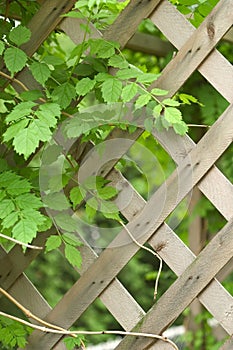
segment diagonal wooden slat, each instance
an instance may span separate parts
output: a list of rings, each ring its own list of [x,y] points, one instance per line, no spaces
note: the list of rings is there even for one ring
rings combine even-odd
[[[216,274],[219,270],[232,256],[233,243],[232,239],[233,225],[233,218],[225,226],[200,253],[193,263],[189,265],[185,271],[161,297],[159,300],[151,309],[139,324],[135,328],[134,330],[146,332],[149,330],[156,334],[160,334],[166,326],[173,322],[178,316],[190,303],[206,286]],[[129,337],[124,339],[116,349],[121,350],[128,349],[142,350],[155,342],[151,339],[143,340]]]
[[[161,186],[151,198],[140,214],[136,216],[134,220],[128,224],[128,229],[134,233],[134,237],[141,243],[146,242],[155,230],[162,224],[164,220],[176,206],[200,180],[229,145],[232,139],[233,123],[232,118],[233,106],[230,106],[189,154],[182,163],[170,177],[165,184]],[[126,263],[136,252],[139,248],[131,244],[127,233],[124,229],[100,256],[97,260],[76,283],[56,306],[47,318],[51,322],[55,320],[65,327],[69,327],[82,313],[87,307],[108,285]],[[50,335],[43,335],[40,339],[40,344],[52,345],[56,342],[55,338]],[[163,195],[165,189],[167,196],[162,210],[158,208],[157,203],[163,203]],[[213,139],[217,139],[215,143],[209,150],[207,145],[211,144]],[[38,343],[35,331],[33,346]],[[177,194],[178,184],[182,182],[182,186]],[[221,139],[215,137],[219,132],[221,135]],[[82,299],[82,304],[77,303]],[[59,335],[55,337],[59,340]],[[189,181],[191,176],[192,182]],[[103,273],[103,266],[105,268]]]
[[[112,40],[116,41],[120,43],[121,47],[124,47],[127,42],[133,35],[137,29],[138,26],[143,18],[147,18],[154,9],[159,4],[160,0],[150,0],[152,1],[144,0],[131,0],[124,10],[120,14],[115,21],[105,32],[104,36],[106,40]]]
[[[185,17],[167,0],[163,0],[150,17],[154,23],[174,46],[180,49],[189,39],[195,33],[195,29]],[[208,57],[198,68],[199,72],[218,90],[227,101],[232,102],[233,100],[233,67],[215,48]],[[160,79],[161,86],[167,86],[169,91],[173,91],[173,82],[171,81],[171,85],[167,84]],[[228,1],[231,6],[233,1]]]

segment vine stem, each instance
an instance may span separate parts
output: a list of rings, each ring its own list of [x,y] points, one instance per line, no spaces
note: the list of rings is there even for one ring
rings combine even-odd
[[[156,299],[157,294],[158,290],[158,286],[160,277],[162,271],[163,261],[161,257],[153,250],[139,243],[131,233],[125,224],[121,221],[120,222],[120,223],[127,232],[130,237],[135,244],[139,247],[149,252],[153,255],[157,257],[159,259],[160,265],[159,263],[159,268],[157,276],[155,281],[154,294],[154,299]]]
[[[25,247],[27,248],[41,250],[44,248],[42,247],[36,246],[24,243],[20,241],[8,236],[1,233],[0,232],[0,237],[8,240],[20,245]]]
[[[163,341],[170,344],[175,350],[179,350],[176,344],[171,340],[166,337],[159,335],[148,333],[133,332],[113,330],[111,331],[86,331],[80,330],[82,331],[77,331],[59,330],[54,327],[61,328],[54,325],[53,324],[53,328],[49,328],[45,326],[40,326],[29,322],[17,317],[0,311],[0,315],[13,320],[21,323],[32,328],[43,332],[50,333],[65,335],[75,336],[80,335],[112,335],[133,336],[149,338],[150,338]]]

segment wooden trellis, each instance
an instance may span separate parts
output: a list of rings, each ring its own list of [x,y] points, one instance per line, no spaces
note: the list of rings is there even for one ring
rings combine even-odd
[[[25,275],[24,271],[37,256],[38,251],[29,251],[24,255],[20,247],[16,246],[7,254],[1,247],[0,254],[0,285],[7,290],[26,307],[41,318],[68,329],[92,303],[98,296],[110,312],[126,331],[133,329],[142,332],[161,334],[183,311],[196,297],[221,325],[229,335],[233,335],[233,298],[215,277],[223,267],[233,259],[233,186],[214,164],[231,144],[233,132],[233,67],[219,52],[215,47],[233,25],[233,0],[220,0],[214,9],[197,30],[168,0],[131,0],[112,26],[102,36],[107,39],[117,41],[124,47],[134,34],[142,19],[149,17],[168,40],[178,51],[174,58],[169,62],[159,78],[152,86],[168,90],[170,96],[175,94],[196,69],[229,102],[229,106],[196,145],[188,136],[180,137],[171,130],[164,132],[153,132],[156,138],[177,164],[176,170],[168,179],[152,196],[148,202],[141,197],[124,177],[113,168],[114,164],[107,163],[102,174],[117,183],[123,197],[133,193],[131,201],[121,212],[129,221],[127,228],[141,244],[148,242],[178,277],[172,285],[146,314],[117,278],[118,274],[140,248],[131,241],[126,231],[122,230],[109,246],[98,257],[89,245],[82,246],[83,266],[80,272],[81,276],[53,309],[47,303]],[[167,217],[195,186],[208,198],[228,222],[224,227],[196,257],[164,221]],[[33,17],[29,26],[32,31],[31,40],[22,48],[31,56],[58,25],[76,43],[80,42],[80,19],[62,18],[61,14],[68,11],[77,0],[40,0],[41,6],[37,14]],[[30,337],[26,349],[31,350],[52,349],[61,350],[65,348],[60,335],[34,331]],[[125,337],[115,349],[120,350],[138,349],[171,350],[171,344],[147,338]],[[17,77],[31,89],[38,86],[33,79],[28,70],[24,69]],[[111,138],[116,137],[136,139],[140,134],[140,129],[129,136],[125,131],[113,131]],[[53,228],[39,235],[34,244],[43,245],[47,237],[53,232]],[[220,350],[229,350],[233,348],[233,339],[229,338]],[[163,199],[166,190],[166,196],[162,211],[158,205]],[[93,37],[102,35],[93,29]],[[118,246],[116,242],[126,242],[129,244]]]

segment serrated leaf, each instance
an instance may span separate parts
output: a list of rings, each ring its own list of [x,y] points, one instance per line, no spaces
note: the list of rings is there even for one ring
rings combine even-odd
[[[99,189],[97,193],[98,197],[105,200],[110,199],[114,197],[118,194],[118,190],[116,188],[109,186]]]
[[[108,79],[112,79],[113,78],[111,74],[104,72],[100,72],[102,73],[98,73],[95,77],[95,78],[97,82],[103,82]]]
[[[23,119],[9,126],[6,131],[3,135],[3,138],[4,142],[7,142],[15,137],[20,131],[21,130],[25,128],[29,122],[29,120],[27,119]]]
[[[101,87],[101,89],[104,101],[107,102],[118,102],[120,96],[122,91],[122,82],[114,78],[104,81]]]
[[[33,222],[37,227],[44,225],[47,219],[47,217],[41,214],[38,210],[30,209],[25,209],[21,211],[21,216],[26,219]]]
[[[1,56],[5,48],[5,46],[4,42],[0,40],[0,54]]]
[[[85,205],[87,219],[91,222],[93,219],[97,211],[98,207],[98,203],[96,199],[97,198],[91,197],[93,198],[88,199]]]
[[[39,139],[35,131],[36,130],[31,130],[28,128],[21,130],[15,137],[13,141],[13,145],[15,150],[18,154],[23,154],[25,159],[27,159],[36,149],[39,145]]]
[[[79,334],[77,338],[71,337],[66,337],[64,340],[64,342],[67,348],[67,350],[72,350],[76,347],[74,346],[81,346],[81,340],[85,339],[84,338],[83,336],[79,336]]]
[[[115,55],[111,57],[108,62],[108,65],[113,67],[123,69],[123,68],[127,68],[129,64],[122,56],[118,55]]]
[[[168,106],[176,107],[181,105],[180,104],[178,101],[168,98],[169,99],[165,99],[161,102],[165,105]]]
[[[136,83],[132,83],[127,85],[123,88],[121,96],[122,97],[122,101],[124,102],[128,102],[137,94],[138,88],[137,84]]]
[[[9,71],[13,74],[21,70],[25,67],[27,61],[27,57],[25,53],[25,52],[18,48],[14,47],[9,47],[11,48],[7,48],[4,53],[4,61]]]
[[[31,101],[26,101],[28,102],[22,102],[15,106],[13,110],[8,115],[6,118],[6,122],[8,123],[12,121],[16,121],[22,118],[23,117],[30,115],[32,111],[32,108],[36,106],[36,103],[35,103]]]
[[[40,141],[41,141],[45,142],[50,140],[52,133],[47,124],[45,124],[42,120],[36,119],[30,123],[28,128],[28,132],[32,132],[32,133],[37,135],[37,139]]]
[[[23,218],[15,225],[12,231],[12,237],[24,243],[31,243],[31,242],[36,236],[37,230],[37,226],[33,221]]]
[[[39,110],[35,113],[38,117],[39,119],[45,123],[50,127],[52,127],[56,126],[57,122],[56,117],[60,117],[61,112],[60,105],[56,103],[45,103],[39,106]]]
[[[172,124],[177,123],[179,123],[181,121],[182,117],[181,111],[176,108],[172,107],[167,107],[164,112],[164,116],[167,121]]]
[[[40,198],[36,197],[34,194],[30,193],[27,193],[20,195],[15,198],[16,206],[22,209],[38,209],[43,206],[42,202],[41,202]]]
[[[158,78],[160,74],[148,73],[144,73],[140,75],[137,78],[137,82],[145,84],[143,83],[151,83],[158,79]]]
[[[108,58],[114,55],[115,55],[115,49],[119,47],[119,44],[113,42],[109,42],[102,39],[92,39],[90,40],[89,41],[90,51],[92,55],[95,55],[100,58]]]
[[[32,74],[36,81],[37,81],[42,85],[44,86],[45,82],[47,81],[51,74],[51,72],[47,64],[39,62],[34,62],[30,65],[30,69],[32,73]]]
[[[12,29],[9,35],[9,39],[18,46],[22,45],[24,43],[28,42],[31,36],[31,31],[27,28],[21,25],[18,26]]]
[[[59,215],[54,216],[54,219],[56,223],[60,228],[69,232],[76,231],[77,229],[77,223],[74,218],[73,219],[70,215],[63,213],[57,214]]]
[[[16,196],[30,191],[31,187],[31,185],[27,179],[19,177],[15,178],[12,182],[10,182],[6,189],[9,195]]]
[[[63,234],[62,237],[65,243],[75,247],[81,246],[82,244],[76,235],[72,233],[67,232]]]
[[[144,94],[140,96],[139,97],[136,101],[135,104],[136,109],[140,108],[146,105],[147,105],[147,104],[151,99],[151,95],[149,94]]]
[[[80,268],[82,263],[82,258],[79,250],[73,246],[69,245],[70,244],[65,244],[65,256],[71,265],[75,267]]]
[[[112,202],[102,201],[104,202],[101,202],[100,210],[103,215],[107,218],[115,220],[120,221],[121,219],[119,215],[119,210],[117,206]]]
[[[182,121],[179,123],[174,123],[173,126],[174,129],[177,134],[181,135],[185,135],[188,131],[188,126]]]
[[[83,96],[85,95],[93,89],[95,85],[95,80],[93,80],[87,77],[88,78],[84,78],[77,83],[76,86],[76,91],[78,95]]]
[[[153,88],[151,91],[151,93],[157,96],[167,95],[168,93],[168,91],[166,90],[161,89],[157,88]]]
[[[74,86],[67,82],[63,84],[57,87],[56,87],[52,93],[52,98],[54,102],[57,102],[57,100],[62,108],[66,108],[71,102],[73,98],[74,98],[76,94]]]
[[[56,210],[64,210],[70,208],[70,205],[64,194],[65,193],[52,193],[47,195],[43,198],[43,202],[51,209]]]
[[[0,202],[0,219],[4,219],[6,217],[12,212],[15,210],[15,206],[13,201],[10,199],[4,199],[4,200]]]
[[[38,232],[41,232],[46,231],[50,229],[52,225],[52,221],[49,217],[45,216],[43,217],[44,219],[42,223],[37,223],[37,228]]]
[[[67,17],[76,18],[86,19],[86,17],[80,12],[75,11],[71,11],[67,13],[62,15],[63,17]]]
[[[52,250],[56,249],[61,246],[62,241],[61,237],[57,235],[52,235],[46,240],[45,249],[45,253],[47,253]]]
[[[85,197],[86,196],[86,192],[85,189],[84,189],[80,187],[74,187],[70,192],[70,199],[73,204],[74,209],[78,204],[80,204]]]

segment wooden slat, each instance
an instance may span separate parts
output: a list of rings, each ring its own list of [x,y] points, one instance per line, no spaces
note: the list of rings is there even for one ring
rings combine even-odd
[[[134,235],[134,237],[142,243],[146,242],[153,233],[163,222],[166,217],[173,211],[176,206],[189,192],[194,185],[198,183],[203,176],[229,145],[231,143],[233,130],[233,119],[232,121],[233,106],[230,106],[216,122],[184,160],[174,173],[170,176],[166,183],[161,186],[151,198],[143,210],[133,221],[128,224],[128,228]],[[127,233],[124,229],[100,256],[96,261],[66,294],[49,315],[47,319],[51,322],[55,321],[64,327],[69,327],[107,286],[127,262],[137,251],[139,247],[130,243],[130,239]],[[50,334],[39,337],[41,346],[52,346],[60,336],[52,337]],[[38,339],[35,331],[33,346],[36,346]],[[158,207],[157,203],[165,203],[162,209]],[[166,191],[166,197],[164,200],[164,191]],[[221,134],[221,139],[216,136]],[[209,145],[212,145],[210,150]]]
[[[169,94],[173,95],[185,82],[208,55],[211,52],[218,42],[232,25],[233,19],[233,4],[232,0],[221,0],[200,26],[191,36],[188,40],[182,47],[175,57],[165,68],[162,75],[152,86],[157,86],[166,90],[169,85]],[[164,85],[165,81],[167,85]]]
[[[124,47],[128,41],[136,31],[138,26],[143,18],[147,18],[155,8],[159,4],[160,0],[131,0],[124,10],[120,14],[112,25],[105,31],[104,36],[105,40],[113,40],[120,43],[121,47]]]
[[[145,332],[149,331],[159,335],[164,328],[173,322],[179,315],[190,303],[206,286],[216,274],[219,270],[232,256],[233,244],[232,235],[231,235],[233,228],[233,220],[231,220],[212,240],[199,255],[195,260],[161,297],[157,303],[153,306],[144,318],[134,330]],[[127,337],[115,348],[118,350],[129,349],[140,350],[145,348],[149,345],[154,343],[154,341],[150,339],[139,339]]]
[[[230,338],[223,344],[219,350],[232,350],[233,348],[233,337]]]
[[[195,29],[190,23],[171,3],[166,0],[163,0],[152,14],[151,19],[173,45],[179,49],[183,46],[186,42],[194,33]],[[199,71],[229,102],[233,101],[233,67],[215,48],[208,57],[198,68]],[[166,83],[168,90],[173,90],[173,81],[170,86]]]

